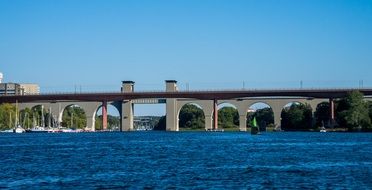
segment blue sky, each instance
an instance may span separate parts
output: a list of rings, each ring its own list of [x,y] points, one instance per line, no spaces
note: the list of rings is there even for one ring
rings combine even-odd
[[[0,71],[4,73],[4,81],[40,83],[42,92],[59,91],[73,91],[76,85],[84,91],[109,91],[120,90],[121,80],[134,80],[138,90],[163,90],[165,79],[177,79],[181,89],[185,89],[187,83],[190,89],[209,89],[242,88],[244,80],[245,88],[298,88],[301,80],[304,87],[357,87],[362,79],[364,86],[372,86],[372,1],[366,0],[314,0],[310,1],[286,0],[176,0],[160,1],[148,0],[67,0],[63,1],[39,0],[0,0]]]

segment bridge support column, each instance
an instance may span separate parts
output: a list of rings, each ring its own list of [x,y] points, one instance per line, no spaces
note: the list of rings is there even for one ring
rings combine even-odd
[[[169,131],[179,131],[178,121],[177,108],[177,100],[175,99],[169,98],[167,99],[166,100],[166,130]],[[166,80],[166,92],[174,92],[178,91],[177,85],[177,81],[173,80]]]
[[[102,126],[103,130],[107,130],[107,101],[103,101],[102,106]]]
[[[216,99],[214,99],[213,104],[213,129],[216,130],[218,129],[218,104]]]
[[[205,130],[208,130],[213,129],[213,116],[211,115],[205,115]]]
[[[239,131],[247,131],[247,126],[246,124],[247,120],[247,116],[245,115],[239,115]]]
[[[90,129],[91,131],[95,131],[95,116],[91,115],[87,115],[86,118],[87,120],[86,129]]]
[[[133,129],[133,115],[134,110],[133,109],[133,105],[132,101],[124,101],[122,105],[122,126],[121,131],[132,131]]]
[[[334,106],[334,102],[333,98],[330,98],[329,101],[329,110],[330,108],[329,114],[330,114],[329,118],[330,118],[329,122],[329,126],[332,127],[334,126],[335,114]]]
[[[125,100],[122,102],[121,111],[121,131],[132,131],[133,129],[133,123],[134,113],[133,104],[132,100]],[[122,86],[121,91],[127,93],[134,92],[134,82],[132,81],[122,81]]]
[[[283,110],[279,109],[281,110],[274,110],[273,108],[274,116],[274,121],[275,129],[276,129],[280,130],[281,128],[281,111]]]

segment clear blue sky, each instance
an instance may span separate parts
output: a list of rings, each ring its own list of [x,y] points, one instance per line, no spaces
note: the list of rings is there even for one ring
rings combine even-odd
[[[363,80],[363,86],[372,86],[372,0],[313,0],[309,1],[301,0],[173,0],[163,1],[147,0],[67,0],[63,1],[41,0],[0,0],[0,71],[4,73],[4,81],[40,83],[42,92],[53,91],[73,91],[76,85],[84,91],[120,90],[121,80],[132,80],[136,82],[136,90],[162,90],[166,79],[177,79],[182,90],[188,82],[190,89],[242,88],[244,80],[245,88],[288,88],[299,87],[301,79],[304,87],[358,87],[359,80]]]

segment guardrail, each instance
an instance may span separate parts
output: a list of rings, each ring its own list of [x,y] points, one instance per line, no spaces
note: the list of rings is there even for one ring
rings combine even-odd
[[[230,92],[235,92],[239,91],[243,92],[248,91],[248,92],[263,91],[342,91],[363,90],[372,90],[372,88],[369,88],[366,87],[362,88],[248,88],[226,89],[202,89],[184,90],[182,89],[175,92]],[[73,94],[89,94],[110,93],[130,93],[132,92],[111,91],[80,91],[78,92],[47,92],[41,93],[38,95],[42,95],[63,94],[70,95]],[[134,91],[134,93],[165,93],[168,91],[162,90],[141,90],[137,91]]]

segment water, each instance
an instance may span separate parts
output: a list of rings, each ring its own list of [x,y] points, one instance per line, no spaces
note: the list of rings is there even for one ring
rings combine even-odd
[[[104,188],[113,189],[172,189],[176,188],[195,189],[298,189],[372,189],[372,133],[268,133],[257,136],[252,136],[247,133],[179,132],[132,132],[130,133],[88,133],[66,134],[0,134],[0,188],[23,189],[100,189]]]

